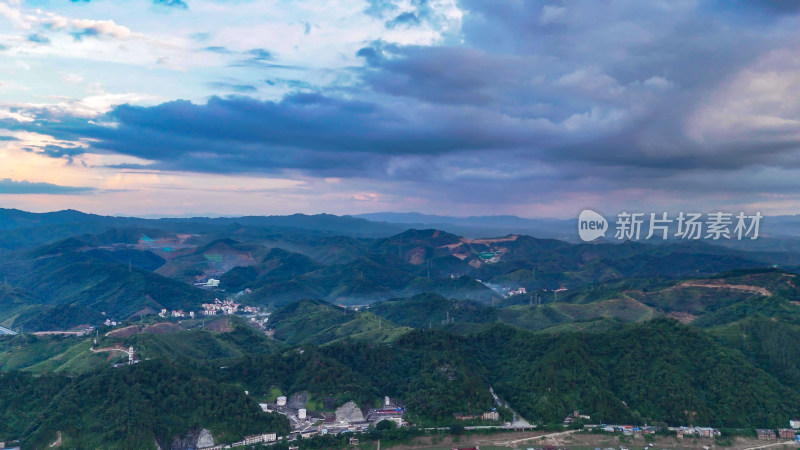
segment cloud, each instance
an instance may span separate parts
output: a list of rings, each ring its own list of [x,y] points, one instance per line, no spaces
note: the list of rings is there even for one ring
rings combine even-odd
[[[80,155],[85,153],[85,148],[79,145],[61,145],[50,144],[39,147],[24,147],[23,150],[33,153],[41,154],[53,158],[65,158],[71,162],[73,157]]]
[[[396,28],[400,26],[415,26],[420,24],[421,22],[417,15],[411,12],[405,12],[392,19],[386,22],[386,27],[392,29]]]
[[[568,10],[564,7],[553,5],[544,5],[542,9],[541,15],[539,21],[541,25],[546,25],[559,22],[563,18],[567,11]]]
[[[267,69],[303,69],[300,67],[276,63],[274,54],[268,50],[260,48],[255,48],[241,53],[241,59],[230,64],[230,67],[262,68]]]
[[[188,5],[182,0],[152,0],[153,4],[158,5],[183,9],[187,9]],[[92,0],[69,0],[73,3],[88,3]]]
[[[184,9],[188,9],[188,5],[182,0],[153,0],[153,4],[159,5],[176,8]]]
[[[398,9],[398,8],[392,0],[367,0],[368,5],[364,12],[368,15],[374,17],[380,18],[388,12],[392,12]]]
[[[378,41],[371,46],[360,49],[356,54],[367,62],[367,66],[360,74],[362,78],[372,89],[397,96],[412,97],[428,102],[452,104],[486,104],[499,99],[509,87],[508,83],[515,83],[530,66],[529,62],[512,56],[492,55],[471,48],[439,46],[435,47],[387,45]]]
[[[286,88],[292,91],[313,91],[317,90],[316,86],[306,81],[293,79],[277,78],[269,79],[265,81],[268,85],[273,86]]]
[[[35,34],[30,34],[27,38],[28,41],[40,44],[48,44],[51,42],[49,38],[45,35],[40,33],[33,33]]]
[[[8,178],[0,179],[0,195],[22,195],[33,194],[56,195],[73,195],[89,193],[97,189],[90,187],[85,187],[65,186],[42,182],[32,182],[23,180],[17,181]]]
[[[218,81],[216,82],[209,82],[208,86],[216,90],[220,90],[231,91],[238,93],[253,93],[259,91],[255,86],[248,84],[233,83],[227,82]]]
[[[208,172],[277,172],[289,169],[298,169],[316,173],[334,173],[346,176],[365,175],[382,167],[390,158],[405,155],[434,155],[480,148],[508,148],[522,145],[534,136],[546,139],[553,126],[545,121],[520,121],[506,124],[502,116],[455,110],[446,112],[433,110],[408,117],[404,104],[389,108],[370,102],[343,99],[316,93],[294,93],[277,102],[256,100],[240,97],[226,99],[213,97],[203,106],[180,100],[152,107],[120,106],[110,112],[102,121],[115,123],[114,127],[94,125],[98,120],[61,119],[58,123],[46,121],[19,125],[66,140],[88,138],[91,142],[84,151],[114,152],[153,161],[158,169]]]
[[[113,98],[95,102],[103,108],[58,99],[59,106],[12,105],[2,111],[2,126],[19,131],[33,131],[82,145],[36,149],[44,157],[67,158],[89,153],[125,155],[145,160],[112,165],[138,170],[216,173],[283,173],[301,177],[327,177],[381,183],[383,192],[402,196],[405,189],[424,199],[429,195],[466,202],[523,202],[534,196],[545,201],[590,195],[683,200],[710,191],[719,196],[749,187],[751,197],[798,188],[790,178],[800,174],[800,51],[797,47],[798,9],[784,1],[753,4],[742,2],[588,2],[578,7],[558,1],[495,2],[475,1],[372,0],[346,25],[327,23],[315,15],[286,17],[294,36],[286,46],[282,39],[244,39],[235,26],[220,29],[209,23],[176,27],[198,60],[211,61],[208,71],[193,71],[179,99],[145,107],[141,98]],[[45,29],[33,21],[21,36],[57,29],[82,35],[82,30],[97,29],[96,38],[127,39],[115,22],[101,27],[51,16]],[[325,65],[302,52],[311,45],[325,53]],[[348,37],[346,46],[327,42],[332,30]],[[180,65],[180,54],[170,53],[170,61]],[[754,174],[751,183],[740,182],[747,172]],[[236,96],[207,98],[210,93]]]
[[[214,53],[225,54],[230,54],[234,53],[234,52],[226,47],[222,46],[207,46],[209,47],[204,47],[203,50],[206,51]]]
[[[124,26],[116,24],[113,20],[101,20],[79,19],[74,19],[69,22],[69,26],[73,29],[72,36],[79,40],[88,37],[123,39],[128,38],[131,34],[130,29]],[[55,29],[62,28],[61,24],[56,24]]]

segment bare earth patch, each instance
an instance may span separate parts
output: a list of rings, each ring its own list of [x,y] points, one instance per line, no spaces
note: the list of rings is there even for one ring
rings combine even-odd
[[[697,316],[686,312],[674,311],[665,315],[670,318],[675,319],[684,324],[688,324],[697,318]]]
[[[487,239],[477,239],[473,240],[462,238],[462,241],[469,244],[491,244],[503,242],[512,242],[517,240],[519,236],[517,235],[512,235],[507,237]]]
[[[702,280],[698,281],[687,281],[679,284],[677,287],[698,287],[718,289],[728,289],[741,291],[768,296],[773,295],[770,291],[762,287],[750,285],[740,285],[728,284],[711,280]]]
[[[232,331],[232,327],[228,319],[218,319],[206,325],[204,329],[210,330],[215,332],[226,333]]]
[[[161,334],[165,334],[183,330],[179,325],[168,322],[162,322],[146,326],[133,325],[108,332],[106,336],[110,337],[121,338],[128,337],[140,333]]]
[[[158,334],[165,334],[180,331],[183,329],[178,325],[173,323],[165,322],[161,322],[145,327],[142,331],[143,333]]]

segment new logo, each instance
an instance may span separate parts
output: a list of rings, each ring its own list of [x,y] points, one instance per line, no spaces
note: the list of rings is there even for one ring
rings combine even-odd
[[[578,225],[579,237],[586,242],[592,241],[600,237],[604,237],[608,227],[608,222],[603,216],[596,212],[591,210],[583,210],[580,214],[578,220]]]

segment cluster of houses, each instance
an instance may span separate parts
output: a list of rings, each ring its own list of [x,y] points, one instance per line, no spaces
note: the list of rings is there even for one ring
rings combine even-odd
[[[585,425],[584,429],[600,428],[604,431],[609,433],[620,432],[627,436],[642,435],[654,434],[662,429],[652,426],[618,425]]]
[[[289,440],[291,441],[299,437],[308,438],[318,435],[334,434],[365,431],[369,426],[374,425],[381,421],[388,420],[394,422],[399,426],[407,425],[403,418],[405,412],[403,408],[395,404],[389,397],[385,397],[383,405],[379,408],[367,410],[366,414],[352,401],[348,402],[336,409],[334,415],[318,412],[311,413],[304,408],[297,408],[297,402],[288,402],[286,396],[279,396],[274,403],[259,403],[264,412],[275,412],[285,415],[289,419],[292,430]]]
[[[800,434],[795,430],[800,429],[800,420],[790,420],[790,428],[773,429],[756,429],[757,439],[767,441],[782,439],[789,439],[800,442]],[[584,429],[595,429],[599,428],[610,433],[617,432],[621,432],[625,435],[632,435],[653,434],[662,430],[657,427],[647,426],[639,427],[631,425],[604,425],[585,425]],[[708,427],[682,426],[680,427],[669,427],[668,430],[675,432],[678,439],[683,439],[688,437],[715,438],[722,435],[719,429]],[[588,416],[579,415],[577,411],[566,418],[564,422],[565,426],[580,418],[584,418],[588,419]]]
[[[195,312],[193,311],[186,313],[182,310],[173,310],[169,311],[166,309],[162,309],[158,315],[163,318],[169,317],[176,318],[186,318],[195,319]]]
[[[708,427],[675,427],[668,430],[675,431],[678,439],[691,436],[693,437],[712,438],[716,437],[721,436],[721,432],[717,429]]]
[[[241,305],[230,299],[222,300],[222,301],[215,297],[214,303],[206,303],[202,304],[203,310],[203,315],[208,316],[216,315],[219,313],[229,315],[235,314],[239,309]],[[249,307],[244,307],[250,310],[254,309],[255,310],[250,312],[258,312],[257,308]]]
[[[796,435],[794,429],[788,428],[782,428],[778,430],[777,435],[774,429],[757,429],[756,431],[758,439],[767,441],[779,439],[792,439],[800,442],[800,435]]]
[[[590,420],[590,415],[583,415],[579,413],[580,412],[576,410],[571,413],[563,420],[562,424],[565,428],[568,427],[575,422],[579,420]]]
[[[305,408],[294,410],[288,407],[286,396],[281,396],[272,404],[260,404],[265,411],[274,411],[287,415],[291,420],[294,431],[290,441],[300,437],[306,438],[321,434],[361,431],[372,425],[383,420],[393,420],[399,425],[407,424],[403,421],[403,409],[393,403],[389,397],[385,397],[384,403],[381,408],[370,410],[365,417],[362,412],[354,402],[348,402],[337,409],[335,417],[311,417]],[[638,435],[653,434],[664,429],[652,426],[614,425],[604,425],[585,425],[586,429],[599,428],[607,432],[620,432],[626,435]],[[800,436],[796,436],[795,429],[800,428],[800,420],[792,420],[789,425],[793,428],[772,429],[758,429],[757,434],[759,440],[793,439],[800,442]],[[669,427],[668,431],[674,431],[678,439],[689,437],[714,438],[722,435],[718,429],[709,427],[681,426],[683,427]],[[242,441],[231,444],[202,447],[198,450],[218,450],[263,443],[277,442],[276,432],[246,436]],[[455,415],[458,420],[499,420],[499,413],[494,409],[479,415]],[[568,424],[581,419],[589,419],[588,415],[581,415],[577,410],[565,417],[564,423]],[[358,446],[358,436],[350,438],[350,445]],[[453,447],[453,449],[463,450],[465,448]],[[480,449],[476,446],[468,449]]]
[[[219,314],[228,315],[236,314],[238,312],[245,314],[258,314],[260,311],[258,307],[248,306],[244,306],[230,299],[222,300],[215,298],[214,303],[206,303],[202,304],[203,309],[202,314],[205,316],[211,316]],[[168,317],[175,318],[187,318],[194,319],[196,314],[193,310],[187,313],[182,310],[173,310],[161,309],[159,316],[164,318]]]
[[[259,434],[247,436],[241,441],[230,444],[217,445],[206,447],[199,447],[198,450],[219,450],[264,443],[277,442],[277,433],[262,433],[264,434]]]
[[[486,421],[500,421],[499,411],[498,413],[494,407],[491,411],[488,411],[478,415],[470,415],[456,414],[455,419],[463,421],[479,420]]]

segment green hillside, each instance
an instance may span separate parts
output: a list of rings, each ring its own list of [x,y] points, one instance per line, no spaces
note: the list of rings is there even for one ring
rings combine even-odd
[[[412,329],[407,327],[397,326],[390,321],[381,318],[370,312],[358,312],[345,309],[320,300],[302,300],[278,309],[270,318],[270,326],[274,331],[274,338],[287,344],[312,343],[319,345],[345,339],[365,340],[372,342],[389,342]]]
[[[253,354],[268,354],[276,351],[282,344],[249,327],[240,320],[223,318],[209,324],[209,329],[200,329],[199,324],[193,324],[196,328],[189,330],[170,322],[127,326],[99,336],[97,344],[93,344],[94,336],[64,336],[54,335],[38,336],[30,334],[0,337],[0,371],[22,370],[34,373],[83,373],[107,367],[110,362],[127,362],[127,355],[117,352],[92,352],[89,348],[123,348],[134,347],[138,359],[157,359],[195,363],[227,358],[235,358]],[[211,331],[212,328],[224,329],[220,332]]]
[[[95,257],[91,254],[83,252],[83,243],[76,240],[68,240],[27,252],[16,254],[0,262],[0,275],[13,285],[32,294],[28,296],[16,296],[18,303],[29,302],[26,306],[41,304],[39,310],[29,310],[14,319],[11,325],[15,327],[24,326],[29,330],[67,329],[77,325],[99,323],[103,317],[113,317],[121,321],[148,307],[151,313],[162,308],[173,309],[198,308],[200,304],[213,298],[209,293],[178,281],[168,279],[146,270]],[[0,316],[4,320],[13,314],[10,310],[5,317]]]
[[[536,334],[501,324],[464,337],[440,330],[417,330],[404,333],[386,344],[374,340],[341,339],[319,347],[309,344],[270,353],[250,353],[226,358],[226,365],[204,364],[203,359],[173,359],[161,347],[157,339],[149,350],[143,341],[136,341],[155,358],[137,365],[93,370],[73,378],[30,377],[14,372],[0,375],[0,403],[13,401],[0,420],[0,438],[21,436],[28,446],[38,447],[53,441],[57,430],[62,431],[65,445],[74,447],[143,448],[182,435],[199,426],[211,428],[215,436],[233,439],[247,433],[283,426],[257,409],[256,400],[270,397],[277,388],[284,393],[309,392],[312,408],[330,411],[350,399],[363,406],[377,405],[385,394],[406,406],[409,418],[419,424],[451,424],[454,414],[481,412],[492,406],[490,386],[520,414],[533,423],[557,423],[576,408],[599,422],[690,424],[744,428],[783,426],[789,418],[797,416],[800,399],[797,388],[796,348],[789,346],[783,358],[777,340],[785,330],[797,335],[796,327],[770,329],[764,322],[742,323],[740,328],[715,329],[713,334],[664,318],[641,323],[594,328],[590,332],[562,330],[555,333]],[[174,333],[173,345],[183,338],[204,345],[196,332]],[[736,343],[740,330],[758,338]],[[360,320],[373,324],[375,316],[370,313]]]
[[[157,440],[162,447],[201,424],[212,431],[216,438],[226,441],[241,439],[244,435],[272,431],[284,434],[288,431],[288,419],[276,414],[263,413],[255,402],[234,385],[214,381],[184,366],[152,361],[120,369],[107,368],[71,379],[45,407],[38,418],[23,427],[2,427],[0,437],[8,436],[11,431],[20,431],[26,447],[41,448],[56,440],[57,431],[61,432],[64,446],[68,448],[156,448]],[[7,390],[5,379],[0,389]],[[4,378],[17,375],[0,375]]]
[[[750,363],[740,352],[720,345],[711,336],[673,321],[661,319],[598,334],[568,333],[533,336],[510,328],[498,327],[477,336],[479,356],[486,365],[495,389],[525,417],[546,422],[558,422],[573,408],[589,414],[597,421],[642,423],[664,421],[670,424],[701,423],[719,427],[783,426],[790,416],[797,414],[798,393],[787,386],[773,373],[766,372]]]
[[[374,304],[368,310],[395,323],[415,328],[427,328],[431,326],[439,326],[448,322],[486,323],[495,322],[498,312],[492,308],[483,305],[476,302],[460,300],[450,300],[438,294],[421,294],[405,299],[395,299]]]

